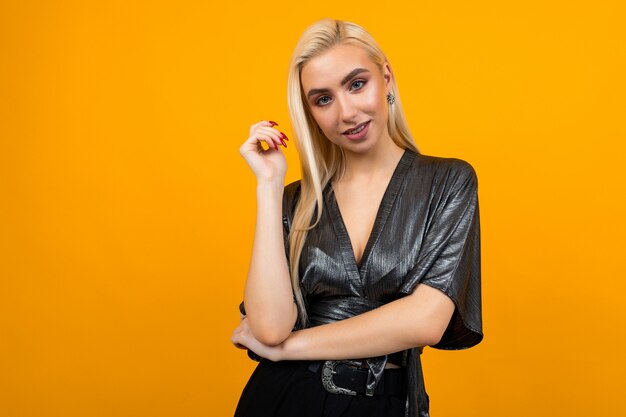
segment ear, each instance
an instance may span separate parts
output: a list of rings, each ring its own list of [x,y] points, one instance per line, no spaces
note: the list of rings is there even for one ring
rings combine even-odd
[[[383,77],[385,81],[385,86],[389,86],[393,76],[391,68],[388,62],[384,62],[383,65]]]

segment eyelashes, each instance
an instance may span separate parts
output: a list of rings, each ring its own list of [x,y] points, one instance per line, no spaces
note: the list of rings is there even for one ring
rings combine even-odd
[[[321,100],[325,98],[330,98],[327,96],[322,96],[318,98],[315,103],[318,107],[323,107],[327,105],[328,103],[328,101],[321,103]],[[356,90],[360,90],[361,89],[367,84],[367,80],[365,80],[359,79],[361,80],[357,80],[353,81],[351,85],[353,86],[358,83],[362,83],[364,85],[360,86],[362,87],[356,88]]]

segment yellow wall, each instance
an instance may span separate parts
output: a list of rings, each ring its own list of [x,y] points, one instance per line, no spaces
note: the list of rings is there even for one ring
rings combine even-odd
[[[620,1],[485,1],[434,2],[314,2],[314,9],[297,8],[292,2],[181,2],[128,1],[86,2],[5,1],[0,7],[0,415],[5,417],[74,416],[229,416],[255,364],[228,341],[239,320],[237,306],[242,296],[254,229],[254,177],[237,151],[253,122],[271,118],[290,137],[286,92],[287,65],[292,48],[305,26],[324,16],[353,20],[370,30],[393,64],[410,125],[422,153],[467,159],[478,172],[482,223],[484,340],[478,347],[456,353],[426,349],[423,358],[433,417],[624,415],[624,270],[625,64],[625,11]],[[293,145],[286,150],[290,167],[286,182],[299,178],[298,158]]]

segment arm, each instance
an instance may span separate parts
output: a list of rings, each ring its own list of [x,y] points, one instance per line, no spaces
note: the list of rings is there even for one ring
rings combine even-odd
[[[245,317],[233,333],[230,342],[248,347],[262,357],[275,361],[286,360],[354,359],[378,356],[416,347],[436,344],[441,338],[449,323],[455,308],[454,302],[441,291],[424,284],[418,284],[411,294],[363,314],[337,322],[292,332],[284,342],[276,346],[268,346],[256,339],[251,333]]]
[[[248,323],[255,338],[262,343],[271,346],[279,344],[286,339],[294,327],[297,317],[297,307],[293,300],[293,293],[283,240],[282,209],[282,201],[284,188],[283,183],[259,181],[257,185],[257,214],[254,241],[250,265],[244,291],[244,301]]]
[[[418,284],[414,291],[409,295],[357,316],[337,322],[293,332],[282,345],[279,360],[350,359],[372,357],[395,352],[415,347],[436,344],[441,338],[452,316],[455,306],[452,300],[441,291],[423,284]]]

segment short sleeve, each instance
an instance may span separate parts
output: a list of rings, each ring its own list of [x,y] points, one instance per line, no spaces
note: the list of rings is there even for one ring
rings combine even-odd
[[[449,324],[440,341],[432,348],[443,349],[464,349],[478,344],[482,339],[481,273],[480,232],[480,221],[478,199],[478,185],[476,173],[470,164],[462,160],[453,158],[456,162],[448,174],[443,192],[439,199],[442,203],[435,211],[426,231],[416,263],[407,276],[401,287],[401,292],[408,294],[420,283],[439,289],[451,298],[455,305],[455,310]]]

